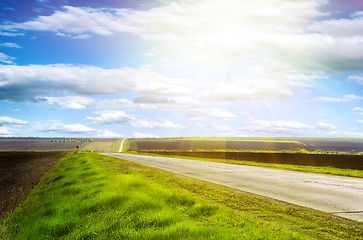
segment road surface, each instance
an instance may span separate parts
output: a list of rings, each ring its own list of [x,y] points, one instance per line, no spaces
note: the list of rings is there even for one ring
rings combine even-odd
[[[335,214],[339,216],[363,222],[363,179],[308,173],[249,166],[182,159],[141,155],[125,154],[115,153],[117,154],[104,154],[111,156],[161,169],[191,177],[245,191],[272,198],[291,203]]]
[[[124,141],[127,139],[125,138],[124,138],[121,143],[120,145],[119,152],[122,152]]]

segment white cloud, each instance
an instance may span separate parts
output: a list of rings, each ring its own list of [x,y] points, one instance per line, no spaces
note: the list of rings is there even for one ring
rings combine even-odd
[[[105,138],[123,138],[124,136],[108,130],[97,130],[96,133],[96,137]]]
[[[34,127],[32,127],[34,131],[45,132],[52,132],[50,133],[57,132],[65,133],[78,134],[91,134],[95,133],[96,130],[81,124],[65,124],[60,121],[47,121],[45,122],[37,123],[32,126]]]
[[[186,113],[193,119],[201,119],[205,118],[210,119],[215,119],[219,120],[224,119],[236,119],[237,117],[236,115],[229,111],[217,108],[194,108],[186,110]]]
[[[0,43],[0,47],[4,47],[15,48],[22,48],[22,47],[15,43]]]
[[[16,59],[13,57],[11,57],[1,52],[0,53],[0,62],[3,63],[8,64],[12,64],[13,62],[12,60]]]
[[[108,130],[102,129],[96,129],[85,126],[86,125],[75,123],[77,124],[65,124],[62,122],[58,120],[53,120],[55,121],[45,121],[36,123],[32,126],[32,130],[37,132],[56,133],[63,134],[82,135],[86,135],[98,137],[122,137],[122,135],[113,132]]]
[[[149,68],[144,68],[134,69],[130,68],[110,69],[105,69],[93,66],[81,66],[59,64],[55,65],[32,65],[26,66],[0,65],[0,98],[18,101],[31,100],[40,95],[49,95],[56,92],[66,92],[89,95],[96,94],[115,94],[128,91],[135,92],[141,94],[172,95],[184,95],[193,93],[193,91],[185,86],[186,80],[178,79],[164,76],[153,71]]]
[[[64,97],[49,97],[37,98],[38,101],[45,101],[49,104],[53,105],[54,104],[61,106],[62,106],[63,109],[68,110],[78,110],[85,109],[88,107],[87,106],[95,104],[96,100],[97,99],[87,97],[77,96],[66,96]]]
[[[22,120],[9,117],[0,117],[0,126],[4,124],[15,125],[27,125],[30,123],[27,121]]]
[[[334,130],[338,128],[334,125],[329,123],[321,122],[317,122],[316,125],[315,129],[318,130]]]
[[[90,121],[94,124],[111,124],[115,123],[126,124],[131,125],[136,128],[151,129],[184,129],[184,126],[173,123],[172,122],[167,120],[165,121],[152,121],[145,119],[138,119],[122,111],[108,111],[106,112],[100,112],[99,115],[101,116],[93,117],[88,117],[85,119]]]
[[[330,102],[343,103],[352,102],[358,100],[363,100],[363,97],[358,96],[350,94],[351,95],[345,95],[341,98],[326,97],[322,97],[316,98],[316,100],[324,102]]]
[[[159,136],[153,134],[145,133],[138,132],[134,132],[132,135],[133,138],[159,138]]]
[[[145,104],[134,104],[131,100],[125,99],[105,99],[95,98],[80,96],[65,96],[63,97],[37,97],[35,98],[37,102],[42,103],[61,106],[63,110],[80,110],[89,108],[102,109],[108,109],[106,110],[115,109],[133,109],[137,108],[144,109],[149,109],[153,107],[146,107]]]
[[[183,133],[190,136],[195,136],[195,135],[200,136],[204,136],[215,137],[213,136],[223,137],[230,136],[228,137],[236,136],[238,135],[236,129],[229,126],[217,123],[206,123],[206,124],[195,122],[193,122],[189,124],[187,130]]]
[[[150,103],[159,104],[163,104],[172,103],[172,104],[176,102],[173,98],[165,98],[158,96],[152,96],[148,95],[150,96],[143,96],[135,98],[133,100],[134,103],[145,103],[149,104]]]
[[[331,131],[333,132],[329,132],[329,135],[337,137],[347,137],[351,138],[353,137],[358,138],[362,138],[363,136],[363,132],[360,132],[356,131],[358,132],[342,131]]]
[[[286,82],[280,81],[275,81],[272,79],[241,79],[230,82],[210,83],[200,94],[201,98],[220,101],[243,100],[260,99],[278,97],[276,98],[285,98],[294,96],[291,90],[287,85]]]
[[[266,1],[250,2],[243,2],[235,0],[229,0],[227,3],[218,1],[201,1],[190,2],[186,1],[178,3],[174,2],[163,7],[153,8],[145,11],[135,10],[104,8],[97,9],[85,7],[81,7],[64,6],[61,11],[55,11],[54,15],[46,16],[40,16],[32,20],[22,23],[6,23],[2,25],[0,29],[11,33],[21,30],[50,31],[78,34],[87,32],[100,35],[110,35],[116,32],[129,32],[142,35],[147,38],[152,37],[159,39],[177,35],[184,35],[199,30],[199,26],[203,24],[206,27],[202,34],[211,30],[214,30],[213,26],[219,26],[227,21],[231,23],[237,20],[236,25],[240,26],[242,30],[247,29],[251,31],[256,27],[269,31],[273,30],[286,31],[286,27],[290,29],[294,26],[305,22],[307,18],[317,17],[323,14],[316,9],[319,4],[313,1],[297,2],[293,3],[279,0],[271,2]],[[259,4],[260,8],[256,8],[256,4]],[[280,26],[283,22],[284,26]]]
[[[363,85],[363,76],[361,75],[352,75],[348,77],[347,80],[350,81],[355,82],[360,85]]]
[[[313,67],[317,66],[312,58],[322,55],[322,59],[337,59],[328,57],[317,50],[326,48],[329,38],[320,34],[311,34],[305,29],[315,18],[325,15],[317,9],[326,1],[285,1],[281,0],[267,1],[247,1],[229,0],[225,2],[214,0],[200,0],[196,1],[183,1],[170,3],[164,6],[145,10],[135,10],[104,8],[83,8],[67,6],[49,16],[40,16],[24,23],[3,23],[0,29],[14,34],[24,30],[51,31],[61,36],[86,38],[91,34],[109,36],[120,32],[134,34],[156,45],[152,50],[156,66],[163,72],[170,72],[170,66],[178,66],[180,80],[146,69],[99,69],[88,66],[81,67],[69,66],[63,75],[70,76],[74,70],[82,75],[81,79],[74,78],[72,82],[66,77],[61,85],[68,91],[79,94],[111,94],[122,91],[134,91],[141,94],[176,95],[187,95],[201,93],[203,98],[224,101],[245,99],[284,98],[293,96],[292,87],[309,87],[309,82],[319,79],[311,74],[302,73],[296,65],[310,63]],[[55,67],[46,66],[43,72],[53,73]],[[337,47],[333,43],[325,52],[336,51]],[[107,79],[107,84],[101,85],[96,79]],[[358,41],[354,46],[359,46],[351,53],[359,53],[360,46]],[[353,42],[347,42],[343,47],[351,47]],[[209,86],[207,82],[222,82],[223,84],[214,83]],[[162,62],[170,62],[169,66],[163,66]],[[260,68],[258,72],[254,71],[255,67]]]
[[[87,117],[86,120],[88,120],[92,122],[94,124],[109,124],[113,123],[130,124],[137,119],[133,118],[135,117],[130,116],[126,113],[122,111],[112,111],[108,112],[101,112],[99,117]]]
[[[16,35],[26,30],[53,32],[61,37],[87,38],[94,34],[108,36],[120,33],[134,34],[151,44],[152,59],[155,67],[108,69],[91,66],[59,65],[0,66],[0,98],[16,101],[32,100],[40,96],[51,96],[60,93],[87,95],[108,94],[117,94],[123,92],[132,92],[142,96],[134,99],[134,104],[139,104],[137,108],[162,109],[174,109],[170,106],[181,105],[169,96],[176,95],[203,101],[207,100],[224,101],[294,97],[294,88],[309,88],[312,82],[327,77],[322,71],[327,70],[361,69],[363,58],[363,37],[358,30],[352,29],[348,26],[361,23],[361,13],[355,13],[352,19],[339,20],[339,35],[333,31],[332,20],[318,21],[322,16],[329,17],[318,9],[328,1],[303,1],[265,0],[249,1],[229,0],[225,1],[211,0],[169,2],[164,6],[141,10],[106,8],[86,8],[66,6],[49,16],[40,16],[29,21],[21,23],[8,22],[0,25],[0,32]],[[65,109],[84,109],[97,103],[84,104],[78,101],[74,106],[60,102],[53,98],[48,103],[60,105]],[[322,97],[317,100],[335,102],[353,101],[348,95],[342,99]],[[137,105],[128,104],[132,108]],[[11,61],[3,57],[4,61]]]
[[[181,125],[173,123],[173,122],[167,120],[165,121],[157,122],[159,121],[140,120],[135,120],[130,124],[137,128],[152,129],[159,129],[172,130],[170,129],[179,130],[184,129],[185,127]]]
[[[353,112],[357,112],[359,115],[363,115],[363,108],[359,107],[356,107],[352,109]]]
[[[14,135],[14,133],[13,129],[6,127],[0,126],[0,136],[5,136],[3,137],[10,136]]]
[[[75,39],[89,39],[90,37],[90,35],[84,34],[80,34],[76,35],[66,34],[58,32],[56,35],[58,36],[70,38]]]
[[[294,121],[279,121],[259,120],[255,120],[251,125],[243,129],[244,131],[255,134],[260,134],[265,136],[272,135],[289,135],[291,136],[305,134],[313,129],[313,126],[312,126],[302,123]]]
[[[356,120],[356,122],[363,124],[363,120]]]
[[[285,136],[289,137],[298,136],[306,136],[310,137],[315,135],[316,136],[327,136],[339,128],[333,124],[325,122],[317,122],[314,124],[308,124],[296,121],[292,121],[276,120],[277,121],[269,120],[262,120],[251,118],[248,122],[247,126],[237,130],[235,135],[244,136],[280,136],[278,137]]]
[[[363,12],[359,11],[352,14],[352,19],[331,19],[319,22],[315,22],[315,23],[309,26],[310,30],[313,30],[326,35],[335,36],[345,37],[348,36],[363,36],[363,18],[362,13]]]
[[[3,24],[0,28],[0,30],[6,31],[12,33],[21,30],[50,31],[59,32],[64,32],[72,34],[78,34],[86,32],[89,32],[101,35],[111,35],[113,29],[117,23],[117,11],[110,10],[110,12],[104,9],[80,8],[69,6],[64,6],[62,11],[56,11],[52,16],[40,16],[33,20],[22,23],[11,23]]]

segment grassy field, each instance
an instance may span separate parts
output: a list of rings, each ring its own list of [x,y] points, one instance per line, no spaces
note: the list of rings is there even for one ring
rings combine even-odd
[[[118,140],[114,146],[114,148],[113,152],[117,152],[115,153],[119,152],[120,147],[122,140],[119,140],[119,142]]]
[[[0,223],[0,239],[330,239],[362,239],[363,229],[362,224],[317,211],[269,199],[189,178],[176,175],[152,168],[93,153],[74,153],[61,160],[59,164],[40,181],[30,194],[24,203]]]
[[[98,141],[88,143],[80,148],[80,150],[84,151],[103,152],[114,152],[115,146],[117,144],[117,140],[96,140]]]

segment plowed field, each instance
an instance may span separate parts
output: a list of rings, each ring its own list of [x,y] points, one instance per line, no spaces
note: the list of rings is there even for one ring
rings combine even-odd
[[[2,219],[7,213],[15,208],[24,198],[31,189],[37,184],[41,177],[55,165],[59,159],[65,156],[66,152],[60,151],[56,151],[54,152],[0,152],[0,219]]]
[[[298,138],[284,139],[287,142],[274,141],[274,139],[263,141],[257,141],[251,138],[251,142],[246,139],[242,141],[230,140],[215,140],[211,141],[195,140],[185,140],[155,139],[141,140],[133,139],[129,139],[130,149],[132,151],[155,150],[191,151],[197,151],[201,149],[206,151],[221,150],[265,150],[269,151],[288,150],[305,149],[309,151],[314,151],[319,149],[325,151],[337,151],[350,152],[353,150],[356,152],[363,152],[363,140],[347,139],[302,139]],[[291,143],[287,141],[291,139]],[[300,142],[298,143],[292,141],[294,141]]]

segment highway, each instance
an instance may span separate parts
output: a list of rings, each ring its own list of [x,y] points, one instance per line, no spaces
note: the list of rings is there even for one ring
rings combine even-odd
[[[363,179],[319,174],[308,173],[249,166],[182,159],[118,153],[106,153],[105,155],[111,156],[176,173],[248,192],[311,208],[335,214],[339,216],[363,222]]]

